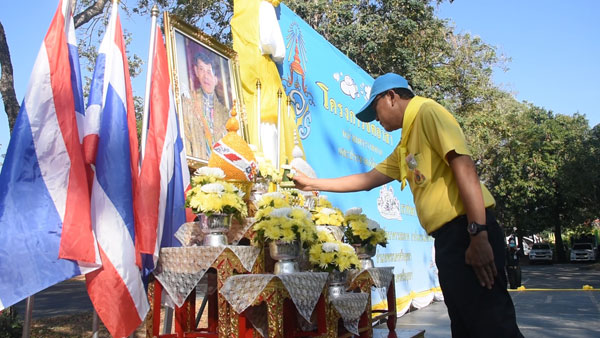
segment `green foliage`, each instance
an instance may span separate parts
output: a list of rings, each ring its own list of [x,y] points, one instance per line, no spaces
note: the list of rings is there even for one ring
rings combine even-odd
[[[152,6],[156,3],[160,10],[169,12],[177,16],[183,20],[195,26],[224,44],[230,46],[232,45],[232,38],[230,26],[230,21],[233,14],[233,0],[196,0],[182,1],[160,0],[155,1],[143,0],[137,0],[138,7],[131,9],[136,14],[147,15],[150,11]]]
[[[21,337],[22,333],[23,327],[22,321],[17,318],[17,314],[15,309],[10,307],[0,312],[0,337],[12,338],[16,338]]]

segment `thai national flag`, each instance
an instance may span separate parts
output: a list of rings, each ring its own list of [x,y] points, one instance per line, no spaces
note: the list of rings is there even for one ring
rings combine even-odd
[[[14,127],[0,178],[0,310],[50,286],[84,272],[74,260],[80,261],[81,266],[93,266],[96,260],[94,239],[91,226],[89,194],[76,119],[76,109],[81,108],[81,88],[70,79],[76,79],[79,69],[72,16],[71,1],[61,1],[36,59],[27,91]]]
[[[134,217],[134,189],[138,172],[138,149],[135,117],[129,72],[121,25],[118,15],[118,6],[114,5],[106,32],[100,47],[95,69],[92,87],[102,91],[90,96],[89,105],[95,104],[100,105],[97,154],[95,161],[95,174],[92,186],[91,211],[93,226],[100,249],[102,268],[86,275],[88,293],[99,316],[112,336],[121,337],[130,335],[141,323],[149,309],[149,305],[142,282],[140,270],[136,264]]]
[[[182,245],[173,237],[175,232],[186,221],[185,200],[184,189],[188,187],[190,179],[185,157],[184,149],[175,108],[175,103],[170,84],[166,51],[161,30],[157,26],[155,40],[151,74],[150,101],[147,138],[137,193],[137,204],[139,220],[137,236],[139,249],[142,253],[154,255],[152,262],[147,261],[144,265],[147,270],[152,270],[157,261],[160,247],[169,247]]]

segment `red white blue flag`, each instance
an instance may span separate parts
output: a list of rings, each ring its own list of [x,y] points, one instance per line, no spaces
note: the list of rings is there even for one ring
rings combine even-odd
[[[76,119],[76,111],[82,111],[82,96],[79,75],[79,65],[72,16],[71,1],[60,2],[35,62],[27,91],[14,127],[0,178],[0,310],[52,285],[85,272],[82,267],[93,267],[96,260],[95,242],[91,227],[89,193]]]
[[[185,153],[176,112],[173,92],[170,84],[166,51],[161,30],[157,26],[155,39],[151,75],[149,112],[147,138],[137,193],[137,202],[139,220],[137,237],[139,250],[143,253],[153,255],[152,262],[147,261],[144,265],[147,270],[152,270],[157,261],[160,247],[172,247],[181,245],[174,237],[175,232],[186,221],[185,200],[185,190],[188,186],[190,181],[189,172],[186,164]]]
[[[102,262],[102,268],[86,275],[88,293],[99,316],[112,336],[121,337],[130,335],[141,323],[149,309],[149,305],[142,282],[135,246],[134,188],[138,174],[138,148],[134,106],[124,41],[117,6],[113,5],[111,16],[104,38],[100,46],[92,82],[88,106],[99,105],[98,147],[95,162],[95,174],[92,185],[91,210],[93,228],[99,245]]]

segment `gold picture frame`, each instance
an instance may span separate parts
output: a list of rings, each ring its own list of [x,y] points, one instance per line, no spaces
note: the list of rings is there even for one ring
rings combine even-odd
[[[245,120],[238,60],[236,52],[200,30],[169,13],[164,12],[165,36],[170,75],[175,98],[181,132],[184,142],[188,166],[195,168],[207,165],[213,144],[219,140],[226,132],[225,126],[231,110],[235,106],[242,136],[247,141],[247,128]]]

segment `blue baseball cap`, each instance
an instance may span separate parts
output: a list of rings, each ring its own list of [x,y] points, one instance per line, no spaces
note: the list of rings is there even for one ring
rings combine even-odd
[[[369,99],[367,103],[362,107],[356,117],[360,120],[364,122],[370,122],[374,120],[376,115],[374,107],[372,105],[374,98],[378,95],[388,90],[396,88],[405,88],[411,90],[407,80],[403,77],[397,74],[393,73],[387,73],[376,78],[372,86]]]

